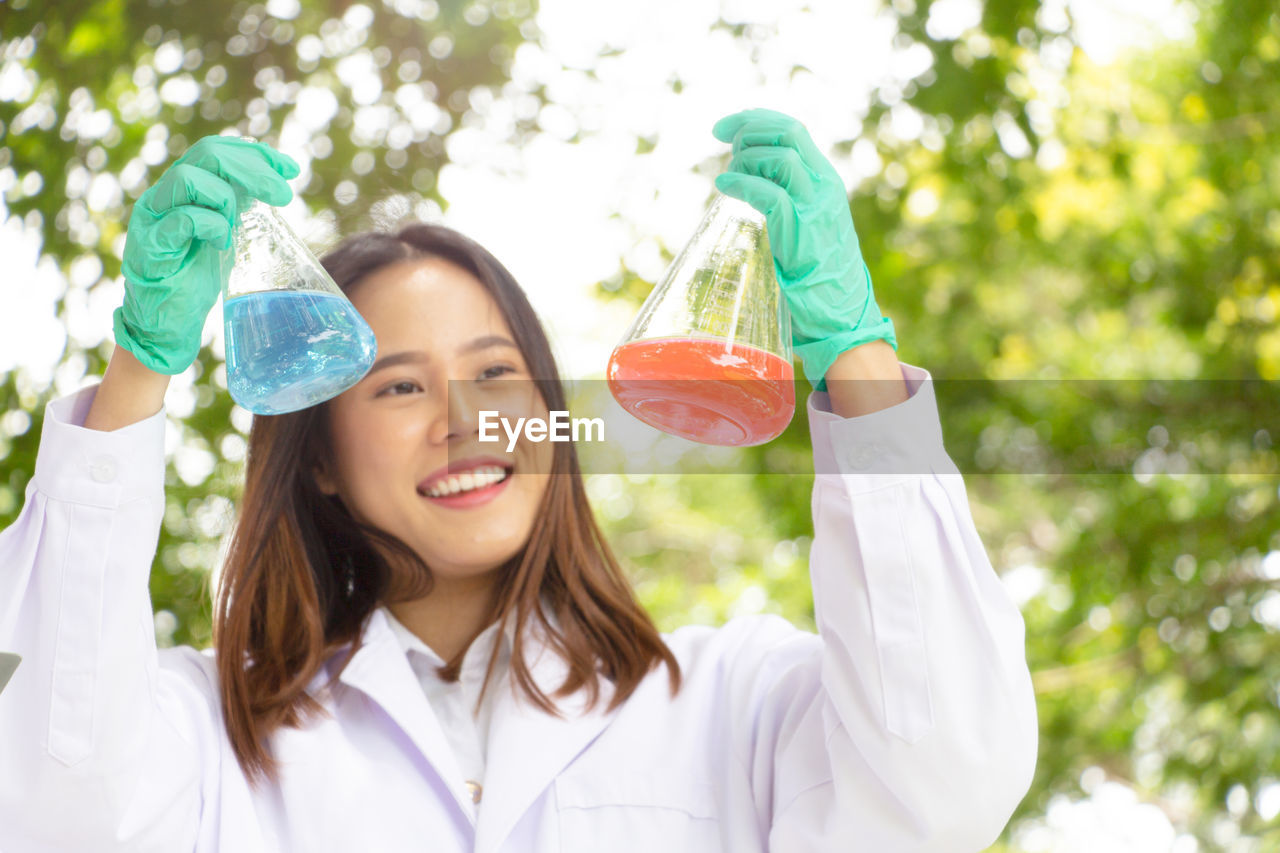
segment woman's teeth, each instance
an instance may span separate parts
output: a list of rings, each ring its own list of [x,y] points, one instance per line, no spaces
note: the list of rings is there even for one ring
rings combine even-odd
[[[428,497],[441,497],[448,496],[485,487],[504,480],[508,472],[502,467],[494,466],[481,468],[447,477],[434,483],[425,493]]]

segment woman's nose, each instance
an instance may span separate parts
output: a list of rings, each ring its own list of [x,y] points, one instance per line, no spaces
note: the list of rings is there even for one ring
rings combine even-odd
[[[433,443],[470,437],[478,431],[478,411],[473,395],[469,393],[468,383],[462,380],[450,380],[445,383],[445,393],[431,426],[430,437]]]

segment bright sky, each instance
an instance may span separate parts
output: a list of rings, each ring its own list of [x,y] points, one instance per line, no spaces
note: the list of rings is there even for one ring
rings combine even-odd
[[[710,176],[695,176],[692,168],[726,150],[709,132],[716,119],[738,109],[761,106],[787,111],[804,121],[821,149],[856,134],[872,88],[894,78],[907,80],[926,69],[920,51],[893,50],[894,25],[875,0],[663,0],[610,4],[606,15],[598,0],[541,0],[538,22],[546,37],[544,46],[524,45],[516,55],[515,77],[546,84],[553,103],[538,116],[545,133],[520,150],[502,142],[517,107],[501,99],[485,107],[481,126],[460,130],[450,138],[450,164],[439,178],[448,206],[444,221],[487,245],[520,279],[547,324],[566,376],[600,376],[609,352],[631,320],[632,309],[592,298],[595,283],[615,273],[618,257],[653,282],[661,275],[660,245],[676,252],[700,218],[712,189]],[[101,266],[87,257],[73,266],[69,282],[48,258],[39,261],[34,234],[7,213],[0,198],[0,252],[12,270],[0,286],[0,372],[21,368],[28,388],[70,391],[84,381],[76,365],[57,370],[68,335],[90,347],[110,335],[111,312],[122,298],[120,282],[97,284]],[[1056,800],[1046,815],[1027,824],[1017,841],[1026,853],[1090,850],[1099,853],[1189,853],[1197,848],[1190,838],[1178,838],[1162,810],[1139,802],[1131,787],[1099,776],[1095,768],[1081,780],[1085,798]],[[1190,35],[1191,17],[1179,0],[1046,0],[1040,12],[1045,26],[1063,27],[1068,3],[1082,44],[1095,61],[1106,63],[1124,51]],[[934,37],[961,37],[979,21],[980,0],[938,0],[929,27]],[[850,187],[881,168],[868,144],[835,163]],[[707,29],[718,16],[751,24],[755,38],[739,40]],[[190,377],[173,383],[169,405],[175,415],[191,409]],[[1279,785],[1267,789],[1258,811],[1280,813]],[[658,143],[647,157],[634,156],[636,134]],[[297,203],[288,215],[304,233],[315,233]],[[216,310],[205,331],[220,350],[221,320]],[[298,132],[285,130],[280,147],[303,162],[303,150],[289,147]],[[67,293],[66,326],[55,317],[54,304]],[[47,176],[46,192],[62,192],[61,176]],[[911,135],[911,115],[902,114],[901,134]],[[685,85],[677,96],[668,83],[677,75]],[[289,0],[272,0],[272,7],[289,7]],[[581,129],[581,143],[566,142]],[[580,69],[595,67],[594,80]]]

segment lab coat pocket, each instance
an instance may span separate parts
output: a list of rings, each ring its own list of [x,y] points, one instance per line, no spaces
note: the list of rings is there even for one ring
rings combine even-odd
[[[722,849],[713,789],[711,783],[619,768],[615,775],[604,778],[594,775],[587,777],[562,776],[556,780],[555,791],[560,826],[561,850],[570,853],[599,849],[619,853],[682,852],[713,853]]]

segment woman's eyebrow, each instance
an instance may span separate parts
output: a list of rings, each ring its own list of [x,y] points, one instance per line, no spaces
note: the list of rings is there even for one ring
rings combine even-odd
[[[411,350],[394,353],[381,358],[377,359],[366,375],[371,375],[383,369],[409,362],[426,363],[431,359],[422,351]]]
[[[419,350],[408,350],[390,354],[381,358],[377,359],[366,375],[370,375],[385,368],[393,367],[405,363],[430,363],[430,357],[426,352]],[[489,335],[476,338],[463,345],[458,351],[459,356],[469,354],[493,347],[508,347],[514,349],[518,349],[517,345],[510,339],[499,335]]]
[[[461,347],[458,351],[460,355],[470,354],[482,350],[494,347],[500,347],[518,348],[516,344],[510,339],[500,335],[489,335],[476,338]]]

